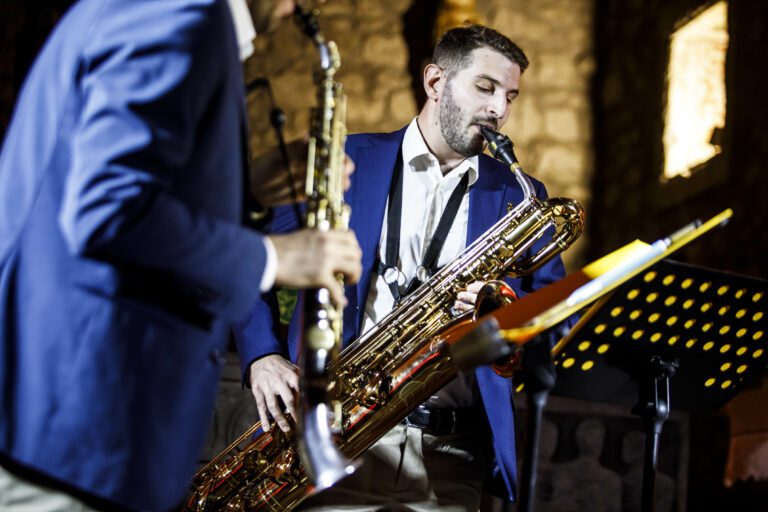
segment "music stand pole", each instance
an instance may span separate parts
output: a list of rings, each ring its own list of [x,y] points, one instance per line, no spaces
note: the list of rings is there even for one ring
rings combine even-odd
[[[555,384],[555,378],[554,367],[551,356],[551,348],[546,331],[525,345],[522,358],[523,377],[528,407],[525,449],[518,512],[533,512],[536,495],[537,475],[540,434],[543,411],[549,395]]]
[[[650,361],[648,377],[646,383],[645,396],[641,396],[638,404],[634,407],[632,412],[642,418],[645,427],[646,435],[642,485],[641,506],[642,512],[653,512],[655,505],[655,484],[658,462],[659,441],[664,424],[669,417],[670,409],[670,387],[669,380],[674,374],[678,366],[677,362],[664,361],[660,356],[652,356]]]

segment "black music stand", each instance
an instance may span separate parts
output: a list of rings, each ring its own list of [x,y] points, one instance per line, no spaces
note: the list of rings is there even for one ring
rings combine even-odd
[[[737,394],[753,374],[768,364],[768,282],[667,260],[663,260],[634,277],[589,309],[567,336],[553,350],[557,379],[553,394],[567,397],[632,405],[634,413],[642,417],[646,431],[646,442],[642,497],[642,511],[653,511],[659,437],[673,404],[676,409],[702,413],[713,413]]]
[[[538,475],[538,467],[540,436],[543,412],[550,393],[555,386],[556,376],[551,353],[552,344],[550,340],[566,336],[570,330],[567,326],[557,326],[542,332],[523,346],[520,373],[524,384],[518,390],[525,389],[527,406],[526,423],[526,433],[527,437],[524,448],[523,462],[519,490],[518,512],[532,512],[535,501]]]

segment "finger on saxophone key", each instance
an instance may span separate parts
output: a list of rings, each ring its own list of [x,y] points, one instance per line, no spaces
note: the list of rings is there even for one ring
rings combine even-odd
[[[269,239],[273,243],[277,256],[276,284],[298,288],[307,288],[320,287],[328,289],[335,303],[346,306],[343,287],[336,277],[339,273],[343,276],[345,284],[354,284],[359,278],[362,271],[361,259],[362,253],[354,233],[350,231],[330,231],[303,230],[283,235],[269,235]]]
[[[345,159],[343,172],[344,178],[344,191],[348,190],[351,184],[351,176],[354,171],[355,166],[352,160],[349,155],[345,155]]]
[[[483,286],[484,282],[475,281],[467,286],[466,289],[458,293],[453,308],[457,311],[462,313],[473,310],[477,299],[478,293]]]

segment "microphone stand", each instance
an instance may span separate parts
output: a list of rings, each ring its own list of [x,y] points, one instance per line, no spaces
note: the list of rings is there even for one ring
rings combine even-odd
[[[268,93],[271,108],[269,116],[270,122],[273,128],[278,141],[279,150],[287,173],[289,186],[295,215],[298,222],[301,223],[302,219],[302,215],[298,203],[298,194],[292,171],[290,158],[284,136],[283,128],[286,120],[286,116],[283,110],[277,106],[269,80],[265,77],[258,77],[247,84],[245,89],[246,95],[260,88],[266,88]]]

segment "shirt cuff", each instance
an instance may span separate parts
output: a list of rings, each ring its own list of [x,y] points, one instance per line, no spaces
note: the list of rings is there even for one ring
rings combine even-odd
[[[260,291],[263,293],[269,291],[274,285],[276,277],[277,267],[277,254],[273,244],[267,236],[262,237],[266,250],[266,261],[260,285]]]
[[[253,39],[256,37],[256,33],[251,15],[247,4],[245,0],[229,0],[229,5],[233,20],[235,29],[235,33],[239,48],[239,56],[242,63],[254,53]]]

